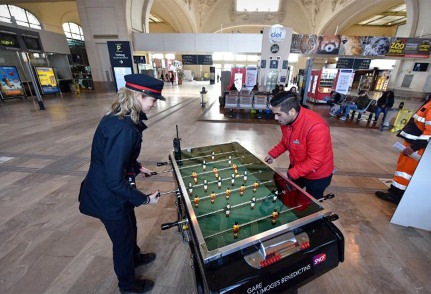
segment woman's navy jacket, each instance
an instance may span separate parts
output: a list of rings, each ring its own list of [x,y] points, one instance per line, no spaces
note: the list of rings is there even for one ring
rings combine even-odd
[[[146,127],[144,123],[137,125],[131,120],[130,116],[126,116],[122,119],[113,115],[106,115],[102,119],[97,128],[93,139],[90,165],[88,173],[81,186],[79,198],[80,204],[79,208],[81,213],[101,219],[111,220],[120,219],[128,215],[135,206],[138,206],[149,202],[149,197],[142,193],[135,186],[130,185],[126,177],[126,173],[133,173],[138,174],[140,165],[137,161],[140,151],[142,139],[142,132]],[[140,120],[147,119],[144,113],[140,113]]]

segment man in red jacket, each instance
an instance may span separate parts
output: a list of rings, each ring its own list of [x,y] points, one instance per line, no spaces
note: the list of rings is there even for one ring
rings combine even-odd
[[[277,95],[270,101],[275,118],[281,125],[282,137],[281,141],[269,151],[264,160],[271,165],[272,161],[286,151],[289,151],[290,165],[287,175],[291,179],[302,188],[305,187],[307,192],[317,199],[322,198],[325,188],[330,184],[334,167],[334,160],[329,126],[324,119],[314,112],[300,106],[296,94],[289,92],[284,92]]]

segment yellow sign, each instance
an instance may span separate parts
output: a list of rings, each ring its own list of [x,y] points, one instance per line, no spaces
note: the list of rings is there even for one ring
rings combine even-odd
[[[394,123],[394,127],[391,130],[391,132],[395,132],[400,130],[403,129],[410,119],[414,111],[406,109],[402,109],[400,110],[399,110],[398,114]]]
[[[37,67],[35,68],[39,81],[43,94],[54,93],[55,93],[59,92],[59,88],[57,82],[56,77],[54,73],[54,69],[51,67]]]

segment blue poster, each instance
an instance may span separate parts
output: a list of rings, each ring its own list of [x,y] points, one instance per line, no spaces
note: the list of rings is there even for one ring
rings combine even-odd
[[[24,90],[19,77],[17,70],[15,66],[0,66],[0,80],[1,92],[4,98],[5,97],[20,96],[24,96]]]

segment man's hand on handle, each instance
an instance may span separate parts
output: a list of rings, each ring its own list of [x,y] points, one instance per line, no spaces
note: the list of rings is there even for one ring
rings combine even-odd
[[[150,195],[149,194],[150,202],[147,204],[157,204],[159,200],[160,196],[160,194],[158,190],[157,191]]]
[[[410,156],[413,152],[414,154],[414,150],[409,146],[410,147],[406,147],[403,151],[403,155],[404,154],[408,156]]]
[[[268,155],[267,155],[264,160],[266,162],[269,164],[272,164],[274,160],[272,156]]]
[[[142,167],[141,166],[140,171],[142,175],[142,176],[147,177],[152,175],[153,171],[150,170],[144,167]]]

